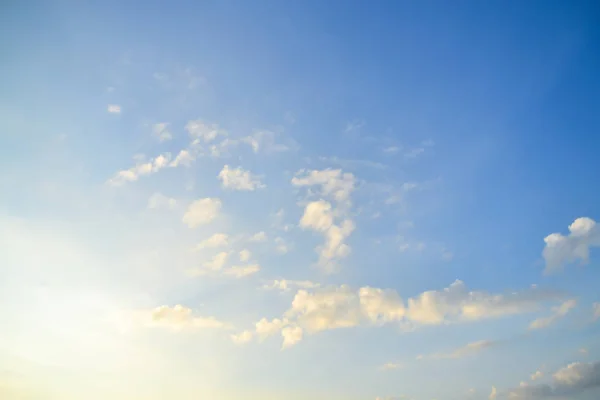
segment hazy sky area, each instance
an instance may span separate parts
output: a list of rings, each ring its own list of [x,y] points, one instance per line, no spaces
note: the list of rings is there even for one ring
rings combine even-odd
[[[595,400],[600,398],[600,6],[597,1],[344,1],[340,0],[130,1],[0,1],[0,349],[0,400]]]

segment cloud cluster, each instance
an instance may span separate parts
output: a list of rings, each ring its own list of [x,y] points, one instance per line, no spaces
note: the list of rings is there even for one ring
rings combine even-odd
[[[468,291],[464,283],[458,280],[448,287],[438,291],[426,291],[417,296],[404,301],[395,290],[366,287],[355,290],[346,285],[312,289],[302,289],[297,292],[290,307],[280,319],[275,319],[270,322],[264,319],[257,325],[267,337],[288,326],[299,328],[309,334],[314,334],[321,331],[365,325],[381,325],[394,322],[412,327],[467,322],[530,312],[539,309],[543,303],[560,299],[562,294],[532,288],[518,292],[503,294],[493,294],[482,291]],[[436,358],[456,358],[490,346],[496,342],[486,341],[479,341]]]
[[[589,262],[589,256],[590,248],[595,247],[600,247],[600,229],[593,219],[585,217],[581,217],[576,219],[568,228],[569,234],[565,236],[560,233],[552,233],[544,238],[545,246],[542,253],[546,264],[545,273],[550,273],[562,270],[565,265],[578,261],[585,263]]]
[[[355,187],[355,179],[352,173],[344,173],[340,170],[327,170],[299,171],[292,180],[292,184],[299,187],[316,186],[320,187],[319,195],[335,201],[336,207],[330,202],[322,199],[308,203],[305,207],[304,212],[299,224],[301,228],[313,230],[322,234],[325,239],[325,243],[316,249],[319,255],[318,265],[326,272],[335,272],[338,268],[337,261],[348,256],[351,251],[350,246],[344,242],[355,229],[354,223],[347,215],[347,210],[350,205],[349,197]]]
[[[591,362],[587,363],[581,362],[574,362],[562,368],[552,375],[552,380],[550,384],[524,385],[509,390],[506,394],[507,399],[526,399],[571,398],[590,389],[600,387],[600,362]]]
[[[553,324],[558,320],[562,318],[572,309],[577,305],[577,301],[575,299],[571,299],[564,302],[560,305],[552,308],[553,314],[550,316],[536,319],[530,323],[529,328],[531,330],[540,329],[548,327]]]
[[[244,191],[251,191],[267,187],[260,180],[249,171],[238,168],[231,168],[226,164],[217,176],[221,180],[223,188]]]
[[[217,217],[222,206],[221,201],[217,198],[203,198],[194,201],[189,205],[182,219],[182,220],[188,227],[192,228],[209,223]]]

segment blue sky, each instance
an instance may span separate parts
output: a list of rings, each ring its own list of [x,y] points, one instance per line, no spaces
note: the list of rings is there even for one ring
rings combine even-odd
[[[3,4],[2,70],[0,156],[0,313],[7,328],[0,330],[0,397],[11,399],[282,399],[373,400],[594,399],[600,392],[599,208],[598,178],[600,34],[597,5],[592,2],[292,2],[258,1],[105,2],[85,5],[71,1]]]

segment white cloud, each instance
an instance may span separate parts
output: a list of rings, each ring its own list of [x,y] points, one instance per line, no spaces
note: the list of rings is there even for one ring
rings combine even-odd
[[[215,271],[221,270],[223,268],[227,261],[229,256],[229,253],[225,252],[221,252],[213,256],[213,258],[209,261],[204,263],[203,266],[204,267],[210,270]]]
[[[284,292],[289,291],[293,289],[312,289],[320,287],[320,284],[310,281],[306,280],[302,281],[281,279],[279,280],[274,280],[270,281],[263,286],[264,289],[271,290],[278,290]]]
[[[189,150],[185,150],[185,149],[180,151],[173,161],[168,165],[171,167],[177,167],[181,165],[188,167],[192,164],[195,159],[195,157]]]
[[[292,180],[292,184],[299,187],[306,186],[320,186],[322,196],[329,197],[338,202],[344,202],[349,200],[349,196],[355,188],[355,179],[353,173],[344,173],[339,169],[333,170],[329,168],[324,170],[310,170],[312,171],[300,170]]]
[[[191,120],[186,124],[185,129],[187,131],[191,138],[200,141],[207,143],[214,141],[218,136],[227,136],[227,132],[219,127],[217,124],[207,124],[201,120]]]
[[[404,366],[400,363],[393,362],[389,362],[381,366],[381,369],[385,371],[389,370],[393,370],[402,368]]]
[[[319,255],[319,265],[327,272],[334,272],[336,267],[335,261],[339,259],[344,258],[350,253],[351,249],[344,241],[354,231],[354,223],[349,219],[343,220],[340,226],[334,224],[334,214],[332,208],[331,203],[323,200],[317,200],[306,205],[304,213],[300,221],[300,226],[305,229],[311,229],[322,233],[325,238],[325,244],[316,248]]]
[[[228,245],[229,237],[227,234],[221,233],[216,233],[210,237],[200,242],[196,247],[197,249],[210,248],[220,247]]]
[[[274,240],[276,247],[276,251],[281,254],[286,254],[290,249],[288,245],[283,238],[277,236]]]
[[[561,295],[553,292],[543,291],[536,288],[504,294],[492,294],[481,291],[468,291],[462,281],[456,281],[447,288],[440,291],[427,291],[404,302],[394,290],[363,287],[356,291],[345,285],[317,288],[313,290],[305,289],[298,290],[289,309],[285,312],[282,321],[284,326],[290,325],[299,326],[310,335],[321,331],[342,328],[348,328],[363,325],[379,325],[394,322],[415,328],[421,325],[435,325],[476,321],[480,320],[536,311],[543,303],[560,299]],[[446,355],[438,355],[433,358],[455,358],[490,346],[495,342],[481,341],[467,345]],[[276,281],[268,287],[285,290],[291,286],[286,282]]]
[[[588,263],[590,248],[600,246],[600,230],[595,221],[590,218],[582,217],[575,220],[568,228],[570,233],[566,236],[559,233],[552,233],[544,238],[545,246],[542,253],[546,263],[545,273],[550,273],[562,270],[564,266],[579,260],[583,263]]]
[[[496,345],[498,343],[490,340],[481,340],[479,341],[473,342],[447,353],[435,353],[428,355],[422,356],[418,356],[417,359],[456,359],[471,355]]]
[[[530,323],[529,328],[530,330],[546,328],[565,316],[567,313],[577,305],[577,301],[575,299],[571,299],[564,302],[559,306],[552,308],[553,315],[546,317],[536,319]]]
[[[497,396],[497,391],[496,387],[492,386],[492,388],[490,394],[488,398],[490,400],[496,400]]]
[[[531,380],[534,381],[543,378],[544,374],[541,370],[539,370],[537,371],[530,376]]]
[[[197,226],[209,223],[217,217],[220,211],[222,205],[220,200],[217,198],[202,198],[204,199],[199,199],[191,203],[183,217],[182,220],[188,227],[193,228],[197,227]]]
[[[391,146],[383,149],[383,152],[389,154],[395,154],[401,149],[397,146]]]
[[[283,327],[287,325],[287,322],[276,318],[270,321],[265,318],[263,318],[255,324],[255,329],[258,336],[259,336],[260,341],[279,332]]]
[[[188,328],[207,329],[228,329],[229,325],[220,321],[213,317],[207,317],[195,316],[191,309],[180,305],[176,305],[172,307],[164,305],[156,308],[148,312],[139,313],[143,318],[148,326],[157,326],[169,328],[173,330],[180,330]]]
[[[168,141],[172,139],[173,138],[171,132],[167,129],[168,125],[167,123],[155,123],[152,128],[153,134],[159,141],[160,142]]]
[[[294,345],[303,339],[303,331],[301,327],[295,326],[287,326],[281,330],[281,334],[283,338],[282,349],[285,349]]]
[[[223,187],[234,190],[249,191],[266,187],[260,180],[249,171],[244,170],[240,168],[231,169],[228,165],[225,165],[218,175],[218,177],[221,181]]]
[[[257,264],[250,264],[252,265],[238,266],[233,266],[224,270],[222,274],[236,278],[241,278],[249,276],[254,274],[260,271],[260,266]]]
[[[237,345],[242,345],[247,343],[251,341],[252,340],[254,335],[252,331],[246,330],[238,334],[234,334],[230,335],[231,338],[233,342]]]
[[[121,108],[119,105],[113,104],[109,104],[107,107],[107,111],[110,113],[116,114],[120,114],[121,112]]]
[[[266,233],[264,231],[260,231],[251,236],[248,240],[251,242],[263,242],[267,241],[268,238]]]
[[[239,258],[241,262],[247,262],[251,257],[251,253],[248,249],[244,249],[239,252]]]
[[[139,163],[129,169],[120,171],[112,178],[107,183],[113,186],[120,186],[127,182],[132,182],[138,180],[140,176],[148,175],[156,172],[168,166],[169,161],[171,156],[169,152],[158,156],[145,163]]]
[[[147,208],[151,209],[155,209],[164,208],[172,209],[176,208],[177,204],[177,200],[169,197],[157,192],[150,197],[148,201]]]
[[[574,362],[562,368],[552,375],[552,382],[549,384],[523,385],[508,391],[508,398],[516,400],[519,399],[527,399],[572,398],[590,389],[600,387],[600,362],[592,362],[588,363],[580,362]]]

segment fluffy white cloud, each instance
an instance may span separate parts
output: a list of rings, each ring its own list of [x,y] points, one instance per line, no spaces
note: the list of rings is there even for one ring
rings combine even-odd
[[[325,244],[316,248],[319,255],[319,265],[327,272],[333,272],[336,267],[335,261],[339,259],[344,258],[350,253],[351,249],[344,241],[354,230],[354,223],[349,219],[342,220],[341,225],[334,224],[334,214],[331,203],[324,200],[317,200],[306,205],[304,213],[300,221],[300,226],[304,229],[311,229],[322,233],[325,238]]]
[[[180,305],[176,305],[172,307],[165,305],[156,308],[147,313],[149,318],[146,321],[149,326],[157,326],[169,328],[175,330],[179,330],[187,328],[210,329],[227,329],[229,325],[220,321],[213,317],[207,317],[195,316],[191,309]]]
[[[168,141],[172,139],[172,135],[171,132],[167,129],[169,124],[165,123],[156,123],[158,124],[154,124],[152,128],[153,134],[160,142]]]
[[[107,183],[113,186],[120,186],[127,182],[137,181],[140,176],[148,175],[156,172],[168,166],[171,156],[169,152],[158,156],[145,163],[139,163],[129,169],[120,171],[112,178]]]
[[[551,384],[528,385],[522,385],[508,391],[507,396],[510,399],[528,399],[571,398],[590,389],[600,387],[600,362],[592,362],[588,363],[580,362],[574,362],[562,368],[553,374]]]
[[[260,266],[257,264],[250,264],[252,265],[237,266],[233,266],[224,270],[222,274],[236,278],[241,278],[249,276],[254,274],[260,271]]]
[[[266,233],[264,231],[260,231],[251,236],[248,240],[251,242],[263,242],[267,241],[268,238]]]
[[[199,243],[196,247],[196,249],[212,248],[225,246],[228,245],[229,237],[227,234],[221,233],[217,233],[204,240]]]
[[[188,150],[185,149],[180,151],[173,161],[168,165],[171,167],[177,167],[181,165],[188,167],[192,164],[195,159],[195,156]]]
[[[256,333],[259,337],[260,341],[279,332],[283,327],[287,325],[287,321],[275,318],[271,322],[265,318],[263,318],[255,324]]]
[[[239,252],[239,258],[241,262],[247,262],[251,257],[251,253],[249,250],[245,249],[244,249]]]
[[[504,294],[492,294],[481,291],[468,291],[462,281],[457,281],[441,291],[427,291],[404,302],[395,290],[364,287],[356,291],[345,285],[321,288],[298,290],[290,307],[276,326],[268,325],[275,329],[281,329],[286,326],[300,326],[308,335],[326,330],[355,327],[361,325],[378,325],[394,322],[415,327],[422,325],[437,325],[451,323],[467,322],[535,311],[539,309],[544,302],[561,300],[562,294],[532,288],[523,291]],[[448,354],[433,356],[433,358],[456,358],[491,346],[495,343],[487,340],[469,344]],[[288,282],[275,281],[270,287],[287,288]]]
[[[565,236],[560,233],[552,233],[544,238],[545,246],[543,254],[546,264],[545,272],[550,273],[561,270],[565,265],[579,260],[584,263],[589,262],[589,256],[590,248],[600,246],[600,230],[595,221],[586,217],[582,217],[575,220],[568,228],[570,233]]]
[[[283,338],[282,349],[285,349],[292,346],[302,340],[303,334],[303,329],[297,326],[287,326],[281,330],[281,334]]]
[[[110,113],[118,114],[121,113],[121,108],[119,105],[113,104],[109,104],[107,107],[107,111]]]
[[[254,333],[251,331],[247,330],[238,334],[234,334],[230,335],[231,338],[233,342],[237,345],[241,345],[245,344],[249,342],[253,339]]]
[[[150,197],[148,201],[147,208],[151,209],[155,209],[164,208],[172,209],[176,208],[177,204],[177,200],[169,197],[157,192]]]
[[[259,179],[251,174],[251,172],[238,168],[231,169],[228,165],[225,165],[218,175],[218,177],[221,181],[224,188],[235,190],[250,191],[266,187]]]
[[[559,306],[552,308],[553,315],[546,317],[536,319],[530,323],[529,328],[530,330],[539,329],[545,328],[553,324],[558,320],[562,318],[572,309],[577,305],[577,301],[575,299],[571,299],[564,302]]]
[[[320,186],[322,196],[329,197],[338,202],[344,202],[348,200],[350,195],[355,187],[355,176],[351,173],[344,173],[339,169],[333,170],[329,168],[324,170],[314,170],[310,171],[302,170],[298,172],[291,182],[295,186]]]
[[[489,340],[483,340],[479,341],[473,342],[447,353],[435,353],[428,355],[421,355],[416,358],[420,360],[425,359],[456,359],[471,355],[496,345],[497,342]]]
[[[209,261],[203,264],[203,268],[204,267],[212,271],[217,271],[222,269],[226,263],[229,256],[229,253],[225,252],[221,252],[213,256],[213,258]]]
[[[186,124],[185,128],[188,133],[192,139],[200,141],[207,143],[214,141],[218,136],[227,136],[227,132],[219,127],[217,124],[208,124],[200,120],[191,120]]]
[[[207,224],[217,217],[222,206],[221,201],[217,198],[202,198],[191,203],[183,217],[182,221],[191,228],[194,228],[200,225]]]

